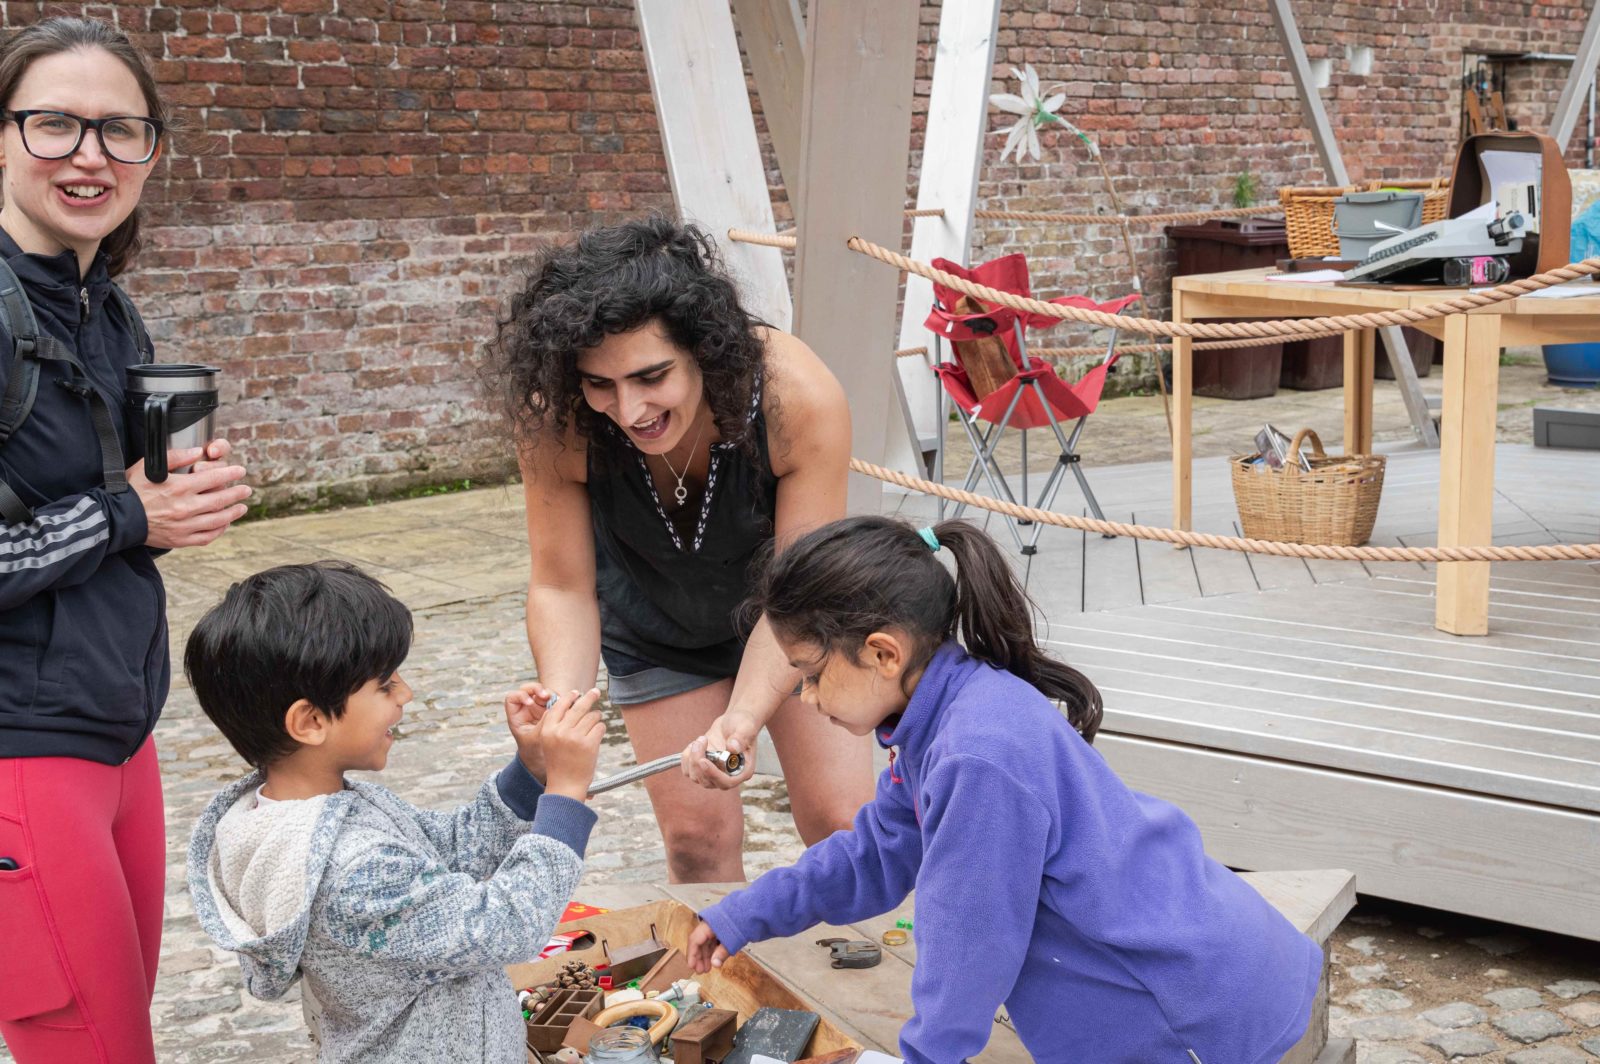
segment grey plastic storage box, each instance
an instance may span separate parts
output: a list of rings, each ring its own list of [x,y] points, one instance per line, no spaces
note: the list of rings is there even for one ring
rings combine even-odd
[[[1600,411],[1569,410],[1545,407],[1534,407],[1533,413],[1534,446],[1546,447],[1600,450]]]
[[[1335,232],[1339,239],[1341,258],[1363,260],[1374,244],[1421,225],[1424,193],[1418,191],[1380,190],[1345,194],[1334,201]],[[1378,222],[1394,228],[1382,228]]]

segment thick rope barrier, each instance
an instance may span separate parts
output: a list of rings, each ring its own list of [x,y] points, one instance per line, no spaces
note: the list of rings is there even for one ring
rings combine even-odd
[[[1048,359],[1054,359],[1105,355],[1105,345],[1084,345],[1073,347],[1029,347],[1029,354]],[[1260,346],[1262,341],[1255,338],[1237,340],[1197,342],[1193,344],[1193,350],[1229,349]],[[1167,344],[1138,344],[1117,346],[1118,354],[1148,354],[1169,352],[1172,348]],[[920,346],[896,350],[893,354],[896,359],[925,356],[929,353],[927,347]],[[1338,332],[1328,332],[1306,337],[1296,337],[1297,341],[1328,338],[1343,335]]]
[[[1562,560],[1585,561],[1600,559],[1600,543],[1527,546],[1395,547],[1353,547],[1300,544],[1243,538],[1085,518],[1025,506],[960,490],[852,458],[850,470],[917,492],[996,512],[1008,517],[1100,534],[1247,553],[1341,561],[1406,562],[1474,562]]]
[[[1242,323],[1178,323],[1081,309],[1027,298],[965,280],[892,251],[858,236],[847,240],[848,248],[881,262],[974,297],[1015,310],[1132,332],[1173,337],[1214,339],[1255,338],[1306,339],[1318,335],[1399,325],[1408,325],[1495,305],[1554,285],[1600,274],[1600,257],[1595,257],[1480,292],[1470,292],[1420,307],[1358,314]],[[729,230],[729,239],[742,239],[739,230]]]
[[[1140,215],[1114,214],[1085,214],[988,210],[980,209],[973,213],[978,219],[1076,224],[1159,225],[1206,221],[1211,219],[1279,214],[1284,213],[1281,206],[1264,205],[1256,207],[1233,208]]]
[[[968,295],[1015,310],[1131,332],[1175,338],[1232,339],[1310,339],[1351,331],[1418,323],[1502,303],[1545,288],[1600,274],[1600,257],[1594,257],[1482,291],[1466,293],[1420,307],[1357,314],[1235,323],[1179,323],[1089,310],[1027,298],[968,281],[858,237],[848,239],[848,248],[878,261]],[[792,234],[762,234],[736,228],[728,231],[729,240],[793,250],[798,241]]]
[[[1227,208],[1142,215],[1027,212],[980,209],[974,212],[974,218],[989,220],[1004,220],[1079,224],[1156,225],[1191,222],[1201,222],[1212,219],[1283,214],[1283,207],[1275,205],[1261,205],[1252,207]],[[908,209],[903,212],[905,217],[944,217],[946,212],[941,208],[926,209]]]

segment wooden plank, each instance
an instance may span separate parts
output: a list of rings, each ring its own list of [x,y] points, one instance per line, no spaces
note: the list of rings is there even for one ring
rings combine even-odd
[[[1229,701],[1227,692],[1218,693],[1215,701],[1203,703],[1212,719],[1199,722],[1180,704],[1182,697],[1108,687],[1103,689],[1107,702],[1104,728],[1117,733],[1273,760],[1544,804],[1553,807],[1600,812],[1600,792],[1593,761],[1582,767],[1556,756],[1494,749],[1488,745],[1414,736],[1390,729],[1362,726],[1287,712],[1246,708]]]
[[[1315,582],[1303,559],[1262,554],[1246,554],[1245,557],[1260,588],[1266,590],[1285,588],[1303,588],[1313,586]],[[1243,536],[1243,530],[1236,523],[1233,534]]]
[[[636,10],[671,184],[680,217],[704,226],[716,241],[729,271],[738,280],[746,309],[779,329],[789,329],[793,308],[780,250],[730,241],[725,234],[731,226],[772,233],[774,222],[766,174],[761,159],[741,61],[727,0],[636,0]]]
[[[1084,608],[1084,545],[1087,534],[1081,531],[1056,527],[1046,527],[1041,534],[1038,551],[1029,561],[1025,586],[1030,596],[1049,619],[1082,612]]]
[[[1318,596],[1328,596],[1311,609],[1303,596],[1288,596],[1278,593],[1236,598],[1202,599],[1183,604],[1184,608],[1284,617],[1284,623],[1294,623],[1319,613],[1332,623],[1329,630],[1360,628],[1388,632],[1409,632],[1414,637],[1423,636],[1422,627],[1433,628],[1433,612],[1427,600],[1345,584],[1318,585]],[[1496,633],[1496,647],[1550,654],[1573,654],[1590,660],[1595,640],[1593,630],[1569,625],[1543,624],[1522,619],[1497,616],[1496,621],[1504,627]]]
[[[880,464],[885,456],[886,427],[895,411],[889,353],[893,349],[898,273],[846,247],[848,239],[857,235],[886,247],[900,248],[908,162],[919,6],[891,0],[813,0],[808,11],[808,68],[802,126],[802,180],[798,210],[795,332],[817,352],[837,376],[851,401],[853,454]],[[878,513],[882,486],[875,479],[851,476],[849,512]]]
[[[1340,867],[1351,869],[1364,893],[1592,939],[1600,939],[1600,894],[1594,890],[1593,854],[1600,851],[1600,816],[1440,789],[1268,761],[1102,732],[1095,745],[1130,787],[1174,802],[1200,825],[1208,853],[1228,865],[1241,868]]]
[[[1050,636],[1068,645],[1117,647],[1159,659],[1213,661],[1220,668],[1252,668],[1310,678],[1368,678],[1377,688],[1456,696],[1490,705],[1533,705],[1526,722],[1548,727],[1573,727],[1600,736],[1600,692],[1591,675],[1556,669],[1534,669],[1506,663],[1390,649],[1387,645],[1365,646],[1309,640],[1286,634],[1273,638],[1263,638],[1276,622],[1219,622],[1213,614],[1175,620],[1139,609],[1064,620]],[[1456,710],[1491,720],[1510,720],[1499,708],[1478,713]],[[1576,712],[1578,723],[1561,721]],[[1202,616],[1211,624],[1195,623]],[[1553,696],[1559,703],[1544,701]]]
[[[1353,330],[1343,334],[1344,379],[1344,428],[1342,444],[1345,453],[1371,453],[1373,375],[1374,371],[1373,330]]]
[[[1247,556],[1239,552],[1193,548],[1183,552],[1191,555],[1202,596],[1230,595],[1260,590]]]
[[[798,201],[801,182],[801,125],[805,79],[805,27],[798,0],[731,0],[734,17],[745,48],[782,178],[791,203]]]
[[[1083,540],[1083,580],[1085,612],[1116,609],[1141,604],[1141,588],[1136,541],[1126,537],[1107,539],[1095,533],[1085,533]]]
[[[1303,623],[1305,618],[1320,619],[1322,613],[1298,603],[1290,610],[1291,620],[1250,613],[1226,613],[1186,609],[1187,604],[1171,604],[1157,610],[1121,611],[1096,620],[1115,631],[1123,624],[1166,626],[1178,631],[1214,634],[1215,639],[1270,646],[1281,642],[1310,656],[1354,659],[1360,654],[1381,653],[1386,659],[1422,669],[1464,666],[1477,667],[1490,676],[1513,674],[1537,680],[1547,677],[1572,680],[1580,689],[1593,690],[1600,679],[1600,657],[1550,654],[1505,648],[1497,637],[1493,644],[1462,644],[1458,639],[1433,640],[1411,628],[1401,632],[1385,626],[1364,624],[1359,619],[1341,626]],[[1267,600],[1273,596],[1257,596],[1256,600]]]
[[[859,938],[876,942],[885,926],[894,926],[891,914],[874,921],[850,925],[820,924],[793,938],[768,940],[747,947],[747,951],[799,995],[815,1003],[832,1022],[870,1047],[896,1054],[900,1030],[912,1016],[910,985],[915,956],[914,949],[886,948],[883,962],[872,968],[842,972],[831,967],[830,952],[815,945],[815,939],[828,937]],[[972,1059],[978,1064],[1024,1064],[1031,1059],[1012,1030],[996,1023],[986,1050]],[[674,898],[697,910],[707,907],[734,889],[734,885],[673,885],[664,889]],[[897,912],[910,910],[909,900]]]
[[[1192,445],[1193,419],[1192,405],[1193,357],[1193,341],[1190,337],[1174,336],[1171,345],[1171,411],[1173,452],[1171,473],[1172,481],[1171,511],[1174,516],[1174,527],[1181,530],[1192,530],[1192,491],[1193,469]],[[1171,320],[1175,323],[1187,323],[1184,308],[1185,292],[1174,282],[1171,292]]]
[[[1442,546],[1485,544],[1492,538],[1492,506],[1500,325],[1498,315],[1452,315],[1446,320],[1444,405],[1438,542]],[[1487,633],[1489,563],[1452,563],[1439,565],[1436,626],[1457,635],[1481,635]]]
[[[1145,604],[1198,598],[1202,593],[1194,558],[1203,551],[1174,549],[1171,544],[1147,540],[1134,540],[1141,601]],[[1131,516],[1132,522],[1161,527],[1170,525],[1170,510],[1164,507],[1153,511],[1135,511]]]

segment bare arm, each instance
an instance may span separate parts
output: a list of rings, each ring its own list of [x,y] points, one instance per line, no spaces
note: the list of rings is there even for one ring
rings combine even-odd
[[[767,334],[777,417],[768,421],[769,452],[778,483],[774,533],[780,550],[803,533],[844,516],[851,442],[849,407],[841,385],[813,351],[792,335],[774,332]],[[743,782],[753,771],[755,737],[794,690],[800,680],[763,617],[747,643],[726,713],[686,751],[685,768],[690,777],[706,786],[731,787]],[[733,749],[746,754],[749,767],[741,776],[729,778],[702,757],[706,749]]]
[[[583,458],[581,450],[555,442],[536,441],[521,448],[519,458],[524,484],[530,554],[530,576],[526,616],[528,639],[541,684],[550,694],[589,690],[598,674],[600,632],[591,519],[585,484],[571,476]]]

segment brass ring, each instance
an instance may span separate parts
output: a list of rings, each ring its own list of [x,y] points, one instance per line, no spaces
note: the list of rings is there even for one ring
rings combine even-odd
[[[882,944],[890,946],[898,946],[906,944],[908,940],[908,935],[906,931],[902,929],[890,929],[883,932],[881,938]]]

